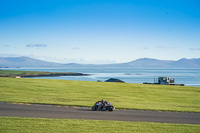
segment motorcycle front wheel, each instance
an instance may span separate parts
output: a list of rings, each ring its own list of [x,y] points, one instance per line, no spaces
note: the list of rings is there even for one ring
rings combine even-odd
[[[113,111],[114,109],[113,105],[112,107],[111,105],[109,108],[108,106],[108,111]]]

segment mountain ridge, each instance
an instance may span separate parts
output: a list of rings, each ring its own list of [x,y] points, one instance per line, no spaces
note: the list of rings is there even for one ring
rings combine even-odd
[[[148,58],[142,58],[128,62],[124,63],[108,64],[86,64],[70,63],[66,64],[51,62],[41,60],[28,57],[24,56],[20,57],[0,57],[0,68],[9,67],[76,67],[85,68],[83,67],[92,68],[153,68],[157,69],[162,68],[200,68],[200,58],[196,58],[190,59],[183,58],[179,60],[175,61],[171,60],[163,60]]]

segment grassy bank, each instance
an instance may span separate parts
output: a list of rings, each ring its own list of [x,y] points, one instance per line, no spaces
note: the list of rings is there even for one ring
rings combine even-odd
[[[87,75],[87,74],[78,73],[66,72],[47,72],[31,71],[25,71],[9,70],[0,70],[0,77],[14,77],[18,76],[23,77],[35,77],[50,76],[78,76],[76,75],[80,76]]]
[[[0,117],[0,131],[4,133],[14,132],[27,133],[27,132],[32,133],[32,132],[37,133],[41,133],[46,132],[50,133],[61,132],[69,132],[80,133],[85,132],[83,133],[94,132],[102,132],[106,133],[115,132],[121,132],[142,133],[174,133],[199,133],[200,129],[200,125],[182,124],[171,124],[161,123],[131,122],[111,121],[89,120],[80,120],[60,119],[56,119],[34,118],[28,118],[8,117]]]
[[[124,83],[110,83],[100,82],[78,81],[60,80],[38,79],[28,79],[4,78],[0,78],[0,101],[12,102],[27,103],[55,104],[60,105],[90,106],[94,105],[94,102],[103,98],[113,103],[116,108],[137,109],[156,110],[177,111],[200,112],[200,87],[178,86],[151,85],[134,84]]]

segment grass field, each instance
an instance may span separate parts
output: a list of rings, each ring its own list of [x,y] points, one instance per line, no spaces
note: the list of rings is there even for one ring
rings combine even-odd
[[[89,120],[57,119],[35,118],[29,118],[9,117],[0,117],[0,131],[3,133],[8,133],[12,132],[19,133],[17,132],[24,133],[42,133],[46,132],[51,133],[59,132],[59,133],[63,132],[64,133],[68,132],[71,133],[78,133],[99,132],[104,133],[117,132],[142,133],[194,133],[199,133],[200,129],[200,125],[184,124],[169,124],[165,123],[137,122],[131,122],[111,121]]]
[[[93,106],[94,102],[103,98],[110,102],[112,102],[116,108],[135,109],[156,110],[177,111],[200,112],[200,87],[179,86],[149,85],[136,84],[126,83],[108,83],[102,82],[80,81],[59,80],[39,79],[27,79],[23,78],[19,79],[13,78],[0,78],[0,101],[10,102],[25,103],[30,103],[53,104],[62,105],[85,106]]]

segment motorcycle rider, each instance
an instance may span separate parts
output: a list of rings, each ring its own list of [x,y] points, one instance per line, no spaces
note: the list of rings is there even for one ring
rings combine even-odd
[[[101,100],[102,108],[106,108],[104,107],[109,103],[103,99]]]
[[[109,103],[103,99],[102,98],[101,102],[104,106]]]
[[[96,103],[98,106],[98,110],[102,109],[100,108],[105,108],[105,106],[109,103],[103,99],[101,101],[97,101]]]

